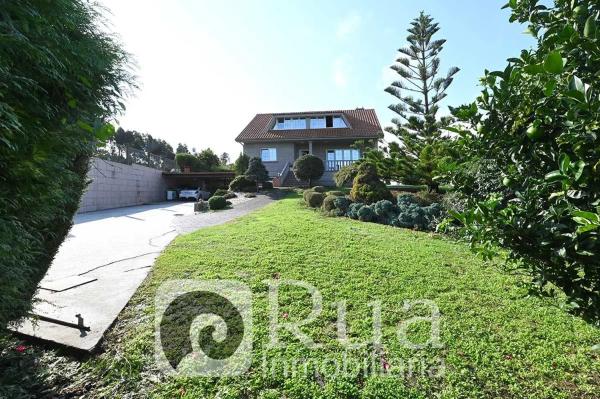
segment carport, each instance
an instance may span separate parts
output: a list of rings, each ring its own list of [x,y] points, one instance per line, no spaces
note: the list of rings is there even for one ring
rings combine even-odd
[[[163,172],[163,177],[168,189],[175,190],[185,187],[188,188],[200,188],[205,191],[213,191],[218,188],[228,187],[230,182],[235,178],[235,172],[225,171],[221,171],[217,172],[187,172],[181,173]]]

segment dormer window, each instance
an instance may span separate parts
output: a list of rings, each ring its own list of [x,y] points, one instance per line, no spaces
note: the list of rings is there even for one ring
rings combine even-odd
[[[311,129],[343,128],[349,127],[341,115],[328,115],[326,116],[320,116],[298,117],[294,118],[282,117],[277,117],[273,130],[288,130]]]
[[[306,118],[277,118],[276,123],[273,130],[292,130],[307,129]]]

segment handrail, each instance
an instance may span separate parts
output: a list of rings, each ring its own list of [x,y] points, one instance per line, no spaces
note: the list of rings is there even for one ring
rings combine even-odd
[[[283,169],[279,174],[280,181],[283,183],[289,174],[291,165],[288,161],[288,163],[286,163]]]

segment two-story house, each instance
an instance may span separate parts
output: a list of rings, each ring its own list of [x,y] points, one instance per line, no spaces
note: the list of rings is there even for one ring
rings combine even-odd
[[[250,157],[260,157],[275,182],[282,186],[295,186],[300,185],[291,172],[291,167],[296,159],[307,154],[312,154],[324,160],[325,172],[317,184],[330,186],[334,184],[333,176],[340,168],[355,162],[360,159],[362,155],[359,150],[351,147],[356,141],[363,140],[376,146],[377,140],[384,134],[374,109],[357,108],[352,110],[284,113],[268,114],[257,114],[235,140],[243,145],[243,152]]]

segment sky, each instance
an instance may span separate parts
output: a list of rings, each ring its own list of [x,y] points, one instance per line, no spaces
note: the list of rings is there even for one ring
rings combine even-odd
[[[199,151],[210,146],[216,153],[228,152],[234,160],[242,148],[234,139],[257,113],[310,111],[361,108],[375,108],[382,126],[388,126],[394,115],[387,107],[396,99],[383,91],[398,76],[389,68],[398,56],[397,50],[405,46],[408,24],[423,11],[431,15],[442,27],[436,38],[448,40],[440,59],[443,74],[454,65],[461,69],[448,93],[442,112],[447,114],[447,106],[472,102],[480,92],[479,81],[485,70],[503,69],[507,58],[518,56],[521,49],[533,46],[533,37],[523,34],[524,26],[508,23],[509,11],[500,9],[506,0],[250,0],[98,0],[107,10],[106,15],[111,29],[134,59],[140,89],[125,102],[128,110],[118,118],[118,126],[164,139],[175,147],[181,142]]]

